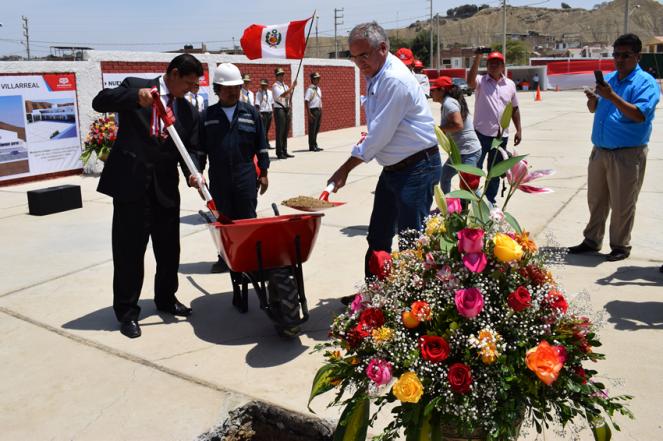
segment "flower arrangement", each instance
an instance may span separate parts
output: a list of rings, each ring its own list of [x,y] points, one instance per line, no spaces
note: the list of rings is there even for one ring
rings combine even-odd
[[[84,142],[84,149],[81,155],[81,159],[84,165],[88,163],[93,151],[100,160],[105,161],[116,138],[117,134],[117,126],[113,116],[106,116],[98,118],[91,124],[87,135]]]
[[[546,264],[546,256],[505,207],[490,209],[476,190],[475,180],[506,174],[510,188],[507,201],[517,189],[531,193],[530,180],[551,172],[530,172],[522,155],[498,163],[487,175],[477,168],[458,164],[462,189],[444,196],[437,186],[434,197],[440,213],[429,217],[422,232],[414,232],[409,245],[397,253],[375,252],[369,266],[377,277],[363,286],[345,312],[335,318],[330,331],[331,340],[316,347],[324,352],[325,362],[314,379],[310,399],[330,390],[337,390],[332,404],[344,404],[335,439],[365,440],[367,429],[385,405],[390,405],[393,418],[377,439],[393,440],[404,430],[406,440],[442,440],[442,428],[451,426],[459,435],[491,440],[516,440],[523,418],[531,419],[539,432],[553,420],[565,425],[579,416],[587,419],[597,439],[609,439],[610,427],[604,416],[619,430],[612,417],[617,413],[632,417],[624,403],[630,396],[610,397],[590,364],[605,357],[594,349],[600,345],[592,320],[574,311]],[[377,411],[370,415],[370,403],[377,405]],[[464,208],[459,198],[469,201]]]

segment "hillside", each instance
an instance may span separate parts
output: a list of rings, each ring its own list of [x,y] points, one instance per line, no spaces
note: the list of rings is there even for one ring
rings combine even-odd
[[[527,33],[531,31],[551,36],[558,40],[577,41],[584,43],[599,42],[610,43],[623,32],[625,0],[616,0],[611,2],[607,2],[593,10],[577,9],[560,9],[529,7],[507,7],[507,33]],[[480,11],[474,16],[464,19],[452,19],[440,18],[440,42],[445,47],[456,45],[468,47],[469,46],[488,45],[501,40],[502,22],[502,10],[498,8],[489,8]],[[636,33],[644,41],[655,35],[663,35],[663,4],[655,0],[631,0],[630,31]],[[428,28],[428,21],[419,21],[397,31],[400,38],[412,39],[418,31]],[[327,51],[333,50],[333,39],[320,38],[320,56],[325,57]],[[315,56],[315,41],[311,38],[306,56]],[[347,49],[346,37],[339,38],[339,49]],[[387,31],[391,35],[396,35],[397,29],[391,29]],[[634,7],[637,3],[641,7]]]

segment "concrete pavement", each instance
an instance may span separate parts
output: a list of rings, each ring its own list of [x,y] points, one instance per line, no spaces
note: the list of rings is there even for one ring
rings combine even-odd
[[[251,294],[249,313],[241,315],[232,308],[229,276],[207,273],[216,253],[207,229],[196,212],[203,206],[196,193],[182,185],[182,251],[178,298],[195,309],[189,321],[158,314],[151,299],[154,263],[151,251],[147,253],[145,283],[141,300],[143,337],[131,341],[120,334],[112,311],[110,227],[113,201],[96,192],[97,177],[77,176],[0,188],[0,242],[2,246],[0,290],[0,378],[0,440],[191,440],[219,421],[231,409],[255,397],[304,413],[311,382],[322,358],[310,350],[325,338],[332,316],[341,310],[337,298],[353,292],[362,277],[365,236],[379,167],[373,163],[361,166],[351,174],[347,187],[334,197],[348,204],[326,212],[315,249],[303,269],[311,316],[299,338],[289,341],[279,338]],[[554,272],[569,293],[587,292],[592,309],[602,311],[605,324],[601,334],[607,359],[598,366],[606,378],[616,380],[611,392],[632,394],[636,421],[620,419],[623,432],[614,438],[644,441],[663,439],[660,410],[663,406],[663,358],[660,341],[663,330],[663,275],[657,271],[663,260],[663,239],[661,235],[663,180],[663,116],[660,105],[650,147],[645,183],[640,197],[633,236],[633,253],[627,261],[610,263],[598,256],[571,256]],[[585,109],[583,92],[544,92],[542,102],[533,102],[534,94],[520,93],[524,140],[518,153],[529,153],[533,168],[555,168],[558,174],[540,182],[556,191],[546,195],[518,194],[509,209],[542,245],[568,246],[579,243],[588,217],[586,205],[586,172],[592,117]],[[269,191],[259,201],[260,215],[271,215],[270,204],[301,194],[317,196],[331,173],[348,157],[349,147],[359,138],[359,127],[320,134],[319,143],[326,151],[309,154],[305,136],[288,140],[295,159],[272,162]],[[28,216],[26,190],[62,184],[81,185],[84,208],[42,217]],[[340,408],[324,409],[330,395],[317,398],[313,407],[323,417],[339,418]],[[572,439],[548,430],[546,440]],[[593,439],[587,430],[579,434],[582,440]],[[521,439],[537,439],[532,432]],[[437,118],[440,105],[432,104]]]

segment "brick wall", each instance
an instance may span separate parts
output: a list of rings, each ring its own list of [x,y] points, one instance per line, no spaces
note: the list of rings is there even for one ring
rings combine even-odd
[[[310,74],[317,71],[321,76],[319,85],[322,92],[322,103],[323,113],[320,131],[326,131],[355,126],[355,85],[354,81],[355,73],[354,68],[348,67],[324,66],[304,66],[304,92],[311,83],[310,78]],[[305,118],[306,130],[308,134],[308,118]]]
[[[360,80],[360,96],[362,95],[366,95],[366,85],[367,83],[364,75],[360,72],[359,76]],[[361,106],[360,109],[360,124],[362,125],[366,125],[366,117],[365,112],[363,106]]]

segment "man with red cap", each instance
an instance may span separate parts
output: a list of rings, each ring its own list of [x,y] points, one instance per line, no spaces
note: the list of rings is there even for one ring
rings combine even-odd
[[[415,58],[413,65],[414,71],[414,75],[417,80],[421,86],[426,96],[430,98],[430,83],[427,75],[423,73],[424,64],[419,60]]]
[[[505,148],[508,140],[508,129],[502,130],[500,124],[501,117],[508,103],[511,102],[513,106],[513,112],[512,117],[516,130],[514,137],[514,147],[520,143],[522,134],[521,122],[515,83],[505,76],[505,60],[502,53],[495,51],[489,53],[487,59],[487,75],[477,75],[480,62],[483,53],[482,48],[476,48],[474,61],[467,76],[468,86],[476,91],[474,119],[474,127],[482,147],[482,153],[477,167],[482,167],[484,159],[488,158],[488,170],[503,160],[497,149],[492,148],[493,140],[497,138],[501,139],[500,147]],[[498,192],[500,179],[494,177],[488,184],[486,195],[489,202],[494,204]]]
[[[413,66],[414,60],[414,56],[411,50],[407,48],[400,48],[395,52],[395,56],[399,59],[400,59],[411,71]]]

